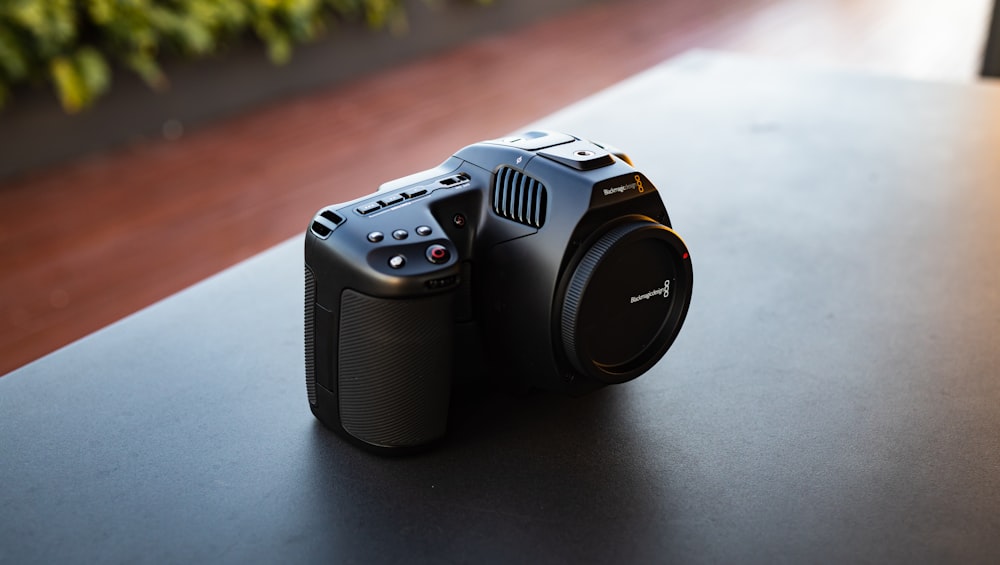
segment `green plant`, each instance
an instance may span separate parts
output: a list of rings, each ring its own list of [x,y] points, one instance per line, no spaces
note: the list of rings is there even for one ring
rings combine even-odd
[[[373,28],[388,28],[395,31],[405,28],[405,15],[400,0],[0,0],[0,108],[9,97],[14,87],[24,84],[52,83],[65,110],[71,113],[84,109],[109,88],[113,68],[120,65],[135,72],[154,88],[163,88],[167,80],[160,65],[163,55],[172,54],[193,57],[202,57],[218,51],[228,43],[249,34],[265,43],[270,59],[276,63],[283,63],[291,57],[293,45],[313,39],[337,22],[361,20]]]

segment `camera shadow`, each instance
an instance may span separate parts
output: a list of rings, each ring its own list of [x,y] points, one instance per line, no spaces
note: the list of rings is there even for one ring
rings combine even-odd
[[[654,456],[646,451],[639,414],[630,410],[629,391],[622,387],[609,387],[576,399],[537,391],[521,395],[463,387],[454,394],[447,438],[420,454],[391,458],[370,454],[344,441],[317,422],[312,427],[302,481],[309,492],[299,504],[303,529],[299,538],[308,558],[333,558],[346,562],[436,560],[504,562],[587,560],[594,561],[661,559],[670,553],[673,536],[663,536],[670,528],[674,507],[671,468],[665,467],[662,440]],[[594,538],[605,538],[605,543],[593,544]]]

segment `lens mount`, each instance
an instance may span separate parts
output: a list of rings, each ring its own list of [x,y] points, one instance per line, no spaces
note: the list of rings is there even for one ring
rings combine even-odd
[[[672,229],[650,220],[635,220],[614,227],[598,238],[583,254],[570,277],[562,302],[560,334],[565,354],[575,371],[609,384],[625,382],[639,376],[655,364],[669,348],[683,323],[690,302],[692,282],[691,262],[685,244]]]

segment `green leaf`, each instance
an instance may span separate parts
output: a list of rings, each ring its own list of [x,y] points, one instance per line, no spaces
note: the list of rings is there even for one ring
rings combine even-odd
[[[10,30],[0,25],[0,71],[4,77],[8,77],[14,81],[21,79],[27,76],[29,63],[16,38]]]
[[[65,57],[53,58],[50,64],[50,74],[55,85],[63,108],[69,113],[75,113],[82,109],[86,103],[87,97],[85,83],[70,60]]]
[[[156,61],[152,56],[144,52],[138,51],[128,55],[125,59],[125,64],[136,73],[151,87],[157,90],[166,88],[168,81]]]
[[[88,103],[99,95],[104,93],[110,84],[110,69],[104,57],[93,47],[83,47],[76,52],[75,65],[88,93]]]
[[[100,26],[107,25],[113,21],[116,15],[116,3],[112,0],[89,0],[88,5],[88,10],[90,17],[94,23]]]

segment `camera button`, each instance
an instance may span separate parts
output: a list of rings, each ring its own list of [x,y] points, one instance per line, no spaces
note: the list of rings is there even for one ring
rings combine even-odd
[[[427,193],[427,190],[421,188],[419,189],[413,189],[399,193],[404,197],[408,199],[418,197],[423,195]]]
[[[428,261],[434,264],[439,264],[446,263],[450,258],[450,251],[445,247],[438,244],[427,246],[426,253],[426,257]]]
[[[433,230],[429,226],[421,225],[415,229],[416,233],[421,236],[427,236],[431,234]]]
[[[379,200],[379,203],[384,207],[388,207],[403,201],[404,197],[401,195],[392,195],[394,196],[389,196]]]
[[[368,241],[375,243],[381,242],[384,238],[384,234],[379,231],[372,231],[367,236]]]
[[[373,202],[371,203],[365,204],[357,208],[356,211],[361,214],[364,215],[371,213],[380,209],[381,205],[377,202]]]
[[[407,261],[403,255],[396,255],[391,257],[388,261],[389,266],[394,269],[398,269],[403,267]]]
[[[392,232],[392,237],[397,240],[402,240],[407,239],[408,235],[407,231],[402,229],[398,229]]]

